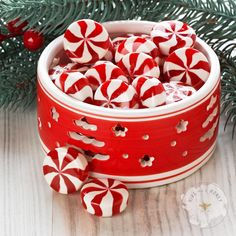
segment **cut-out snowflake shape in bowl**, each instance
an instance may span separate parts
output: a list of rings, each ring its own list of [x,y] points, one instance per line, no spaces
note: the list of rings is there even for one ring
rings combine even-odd
[[[59,113],[57,111],[55,107],[54,106],[51,110],[52,118],[53,119],[57,122],[58,122],[59,117]]]
[[[187,131],[187,127],[189,123],[189,122],[182,119],[181,119],[178,124],[177,124],[175,128],[176,128],[177,133],[179,134],[183,132]]]
[[[144,155],[140,160],[139,158],[139,161],[141,165],[141,167],[151,167],[153,163],[153,162],[155,159],[155,158],[148,155]]]
[[[120,137],[118,136],[122,137],[125,137],[128,130],[127,128],[122,126],[123,125],[118,124],[112,128],[113,131],[116,137]]]
[[[41,119],[42,118],[38,117],[38,127],[41,129],[42,128],[42,124]]]

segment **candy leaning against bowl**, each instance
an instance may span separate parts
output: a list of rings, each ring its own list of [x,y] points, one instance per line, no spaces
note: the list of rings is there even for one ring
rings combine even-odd
[[[198,38],[195,47],[204,53],[210,62],[211,68],[210,76],[204,86],[196,93],[182,101],[156,108],[133,110],[121,110],[104,108],[76,101],[69,97],[54,86],[48,75],[48,69],[55,56],[61,55],[63,50],[62,37],[58,37],[45,49],[40,58],[38,66],[38,110],[39,132],[43,148],[47,152],[57,146],[72,145],[87,151],[91,157],[91,176],[102,178],[114,178],[125,182],[129,188],[139,188],[156,186],[176,181],[189,175],[201,167],[211,156],[214,150],[218,131],[219,117],[220,87],[220,70],[218,58],[209,46]],[[132,21],[118,21],[116,22],[108,22],[103,24],[111,36],[116,36],[122,33],[149,33],[156,22]]]

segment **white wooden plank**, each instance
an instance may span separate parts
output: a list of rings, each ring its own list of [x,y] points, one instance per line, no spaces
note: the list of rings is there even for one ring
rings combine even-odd
[[[150,235],[179,236],[220,235],[229,236],[236,235],[236,185],[236,140],[231,140],[231,127],[224,133],[221,126],[216,152],[211,160],[199,171],[184,180],[165,186],[150,189],[130,191],[130,201],[127,209],[123,214],[110,218],[100,218],[89,215],[82,207],[80,203],[79,193],[68,195],[62,195],[52,192],[44,181],[41,168],[43,156],[38,140],[35,111],[22,113],[16,112],[0,111],[0,213],[0,233],[5,236],[25,235],[61,236],[80,235],[105,235],[129,235],[142,236]],[[200,185],[202,183],[217,183],[224,192],[228,200],[228,214],[221,223],[212,228],[202,229],[189,223],[187,215],[182,206],[180,196],[191,187]]]

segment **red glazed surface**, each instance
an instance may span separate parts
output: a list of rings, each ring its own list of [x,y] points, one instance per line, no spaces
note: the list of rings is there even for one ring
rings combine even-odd
[[[143,121],[139,119],[135,121],[129,122],[127,118],[112,121],[103,119],[103,117],[94,118],[88,113],[80,114],[79,109],[77,112],[68,110],[54,101],[42,88],[39,83],[38,90],[38,96],[39,100],[38,111],[42,126],[39,130],[40,136],[43,141],[49,150],[54,149],[59,141],[60,146],[71,144],[85,150],[89,150],[96,153],[110,155],[110,159],[105,161],[96,160],[92,160],[91,170],[99,173],[126,176],[149,175],[169,171],[181,167],[190,163],[205,153],[214,142],[217,136],[219,113],[219,85],[216,86],[215,92],[199,105],[186,111],[184,110],[178,115],[173,114],[169,118],[154,117],[154,120],[148,121]],[[97,147],[90,144],[86,144],[81,141],[76,141],[69,137],[69,131],[82,133],[87,136],[95,137],[96,139],[105,143],[103,147]],[[82,119],[84,116],[89,123],[97,126],[97,131],[89,131],[75,125],[73,121]],[[155,158],[150,167],[141,167],[140,160],[145,154]],[[124,137],[116,136],[113,129],[118,124],[128,129]],[[214,126],[216,125],[215,131],[212,138],[200,143],[201,137]],[[188,123],[186,132],[177,133],[176,127],[181,120],[187,121]],[[202,127],[203,123],[216,108],[217,110],[216,114],[205,128]],[[59,115],[58,122],[52,118],[52,108],[55,108]],[[217,99],[213,107],[206,111],[210,101],[214,97]],[[187,156],[183,156],[184,151],[188,152]],[[124,154],[129,154],[128,158],[123,157]],[[175,140],[176,146],[172,146]],[[47,125],[49,121],[51,125]]]
[[[61,99],[61,96],[56,96],[43,85],[41,78],[38,81],[38,109],[39,131],[40,136],[45,152],[58,146],[71,145],[77,146],[78,148],[98,154],[102,154],[103,156],[98,155],[91,159],[90,166],[92,176],[105,177],[113,177],[122,180],[127,183],[131,183],[130,187],[147,187],[167,183],[166,179],[173,178],[170,182],[184,177],[200,167],[211,155],[214,149],[215,144],[218,131],[220,103],[220,80],[218,73],[213,87],[205,95],[201,94],[201,99],[196,98],[196,102],[187,103],[181,102],[175,104],[165,105],[170,108],[177,104],[178,108],[171,109],[162,108],[163,110],[151,110],[151,113],[143,111],[141,115],[129,114],[129,111],[125,111],[123,116],[115,112],[98,112],[92,105],[88,105],[90,109],[85,109],[78,102],[78,108]],[[70,132],[77,132],[85,136],[78,136],[84,140],[78,141],[71,137]],[[83,127],[76,125],[75,122],[83,124]],[[152,185],[147,184],[149,182],[156,182]],[[86,125],[85,120],[91,125],[91,126]],[[98,142],[94,141],[94,137]],[[196,93],[200,92],[202,88]]]

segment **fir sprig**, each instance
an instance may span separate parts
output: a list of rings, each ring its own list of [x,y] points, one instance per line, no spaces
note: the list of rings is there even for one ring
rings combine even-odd
[[[220,59],[222,70],[222,111],[227,115],[226,126],[229,121],[233,121],[235,130],[236,122],[236,57],[234,54],[236,47],[235,43],[230,42],[236,38],[236,4],[235,0],[161,0],[147,0],[143,1],[137,0],[40,0],[36,1],[22,0],[2,0],[0,3],[0,16],[1,14],[0,26],[1,32],[6,32],[5,24],[13,19],[20,18],[22,22],[26,20],[28,23],[27,28],[35,29],[43,33],[48,42],[57,36],[63,33],[69,24],[77,19],[86,18],[90,18],[102,22],[112,20],[133,19],[137,19],[157,21],[169,19],[176,19],[187,22],[196,30],[197,34],[207,42],[217,53]],[[13,38],[0,43],[0,64],[1,68],[0,75],[0,106],[7,106],[18,107],[19,105],[28,106],[33,100],[35,93],[36,67],[37,61],[41,51],[32,53],[28,51],[23,47],[21,39],[17,38]]]

